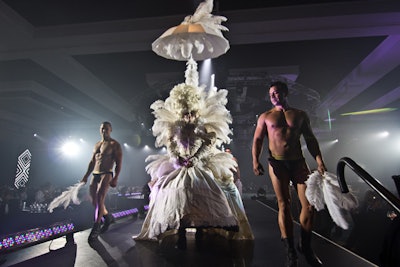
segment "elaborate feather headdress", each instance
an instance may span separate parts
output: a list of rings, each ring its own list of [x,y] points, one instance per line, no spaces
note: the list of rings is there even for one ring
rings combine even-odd
[[[200,119],[201,124],[209,132],[215,132],[217,140],[217,145],[224,143],[230,143],[231,140],[229,136],[232,132],[228,125],[233,121],[230,112],[226,109],[227,99],[227,90],[223,89],[218,90],[216,87],[211,88],[208,90],[203,86],[198,86],[198,80],[197,63],[191,58],[187,63],[187,68],[185,74],[185,82],[174,86],[166,100],[158,100],[150,106],[156,119],[155,120],[152,128],[153,134],[156,138],[156,147],[167,146],[170,140],[170,132],[166,129],[172,129],[177,121],[181,118],[182,111],[196,111]]]
[[[217,57],[225,53],[229,48],[229,42],[223,37],[222,32],[229,30],[220,24],[227,20],[225,17],[212,15],[213,5],[213,0],[206,0],[200,3],[194,14],[186,17],[181,24],[168,30],[155,41],[153,42],[152,47],[153,51],[159,55],[169,59],[187,61],[185,75],[185,82],[174,86],[170,92],[169,96],[165,101],[161,100],[156,101],[150,106],[156,119],[155,120],[152,128],[153,134],[156,138],[156,146],[167,146],[170,140],[170,130],[179,119],[184,111],[196,111],[199,121],[208,132],[215,132],[217,139],[217,145],[230,142],[229,134],[232,134],[229,125],[232,121],[231,115],[225,106],[227,102],[227,90],[223,89],[219,90],[215,87],[206,90],[205,86],[199,86],[199,78],[196,60],[201,60]]]

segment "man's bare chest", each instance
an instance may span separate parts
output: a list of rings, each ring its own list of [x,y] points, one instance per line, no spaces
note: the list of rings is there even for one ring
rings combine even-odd
[[[270,130],[289,129],[295,130],[301,127],[301,121],[302,121],[300,117],[296,116],[296,114],[292,112],[274,112],[268,115],[266,119],[266,123],[268,127]]]

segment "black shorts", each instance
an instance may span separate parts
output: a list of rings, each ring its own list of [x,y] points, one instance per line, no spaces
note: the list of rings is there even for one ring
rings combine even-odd
[[[280,176],[288,176],[291,181],[295,184],[304,184],[306,180],[307,180],[310,173],[308,166],[304,158],[296,160],[277,160],[273,158],[269,158],[268,160],[270,165],[271,165],[275,174],[278,178],[278,180]]]
[[[113,177],[113,172],[105,172],[107,173],[93,174],[93,182],[96,183],[100,183],[101,180],[103,175],[107,174],[111,174]]]

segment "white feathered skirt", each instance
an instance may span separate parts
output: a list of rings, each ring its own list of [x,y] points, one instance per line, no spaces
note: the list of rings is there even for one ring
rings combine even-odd
[[[216,182],[211,172],[196,166],[191,168],[181,167],[158,179],[154,184],[150,198],[151,198],[148,212],[139,235],[134,239],[141,240],[157,240],[159,236],[169,230],[179,229],[180,227],[189,228],[195,227],[216,228],[228,228],[237,227],[239,223],[224,192]]]

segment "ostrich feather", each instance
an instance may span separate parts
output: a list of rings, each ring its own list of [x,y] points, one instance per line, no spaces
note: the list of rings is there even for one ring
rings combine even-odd
[[[317,211],[327,208],[330,215],[335,224],[344,229],[349,229],[349,222],[347,212],[352,210],[358,207],[358,200],[352,192],[346,193],[342,193],[336,177],[334,174],[327,172],[322,176],[316,171],[311,174],[306,182],[307,187],[306,192],[306,196],[311,205],[314,206]]]
[[[197,8],[193,15],[186,16],[183,22],[184,23],[189,23],[193,24],[198,23],[202,25],[211,29],[212,30],[217,32],[222,30],[227,31],[229,30],[225,26],[221,25],[221,23],[227,21],[227,18],[223,16],[213,15],[211,13],[213,10],[213,0],[206,0],[202,2],[201,2]]]
[[[51,201],[47,208],[50,213],[52,213],[54,209],[62,205],[66,209],[72,201],[72,203],[79,205],[81,202],[78,197],[79,190],[82,189],[80,188],[86,184],[82,182],[80,182],[68,187],[67,190],[63,191],[60,196],[57,197]]]

